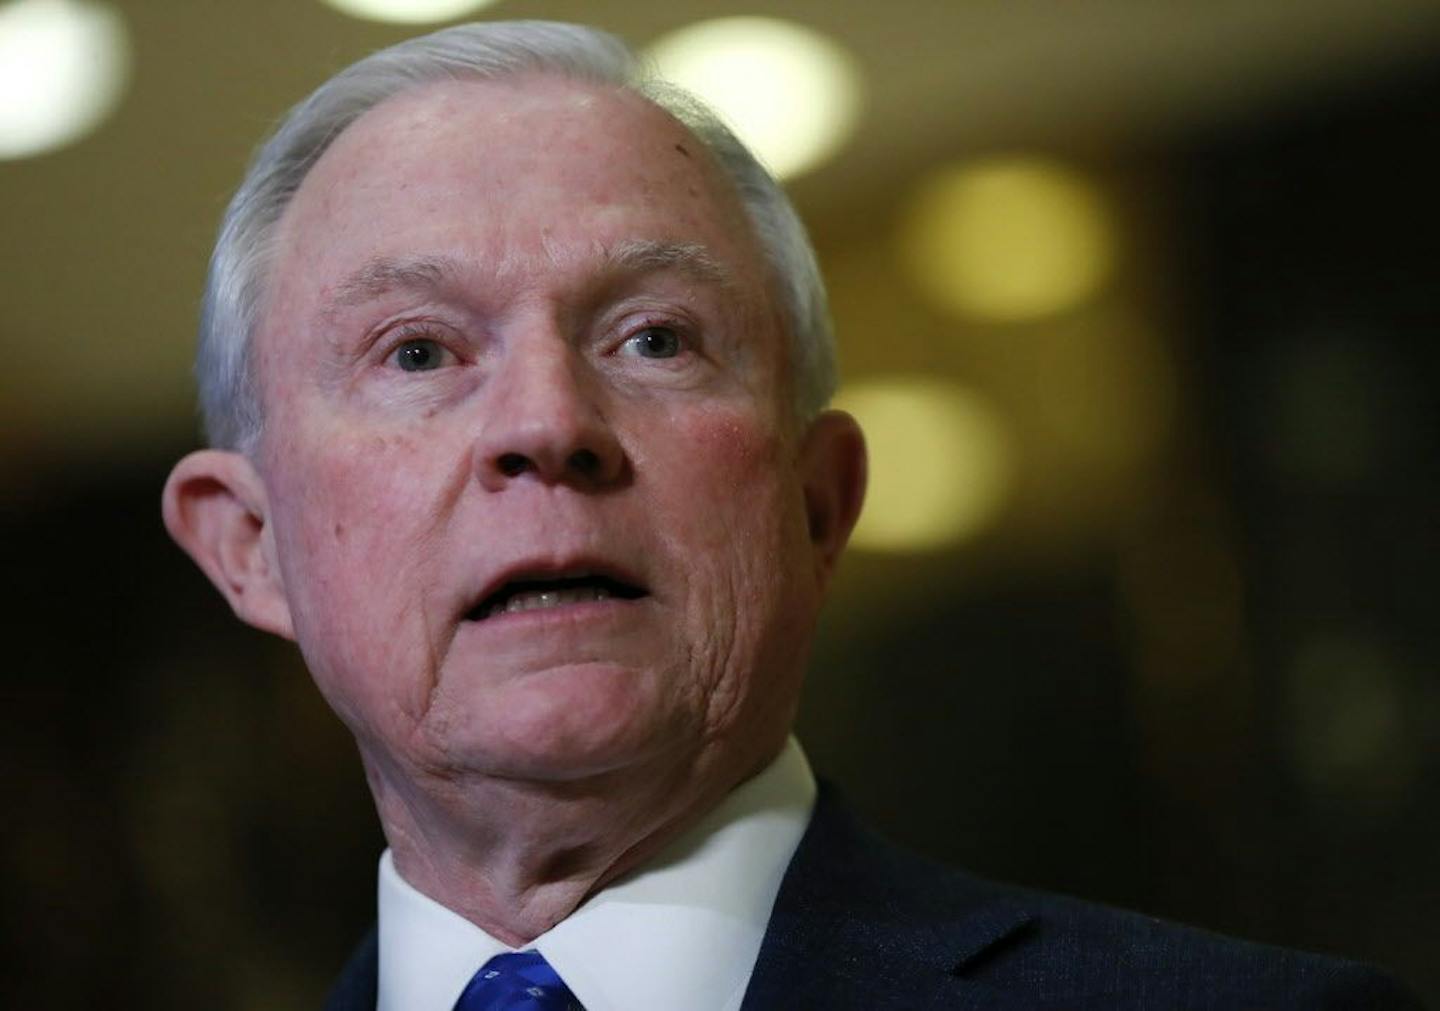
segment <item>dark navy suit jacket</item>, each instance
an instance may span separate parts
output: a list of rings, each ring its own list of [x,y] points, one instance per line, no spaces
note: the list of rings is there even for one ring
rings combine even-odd
[[[855,822],[822,783],[814,815],[784,878],[741,1011],[922,1011],[926,1009],[1077,1010],[1094,1009],[1254,1011],[1261,1009],[1420,1009],[1419,1001],[1389,976],[1361,964],[1249,943],[1075,900],[991,883],[915,856],[874,835]],[[326,1011],[373,1011],[376,1000],[377,946],[373,930],[349,961],[327,1002]]]

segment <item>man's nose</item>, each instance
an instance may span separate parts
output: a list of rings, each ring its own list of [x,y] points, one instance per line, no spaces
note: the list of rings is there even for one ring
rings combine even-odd
[[[517,480],[536,480],[545,484],[567,484],[580,489],[602,489],[622,479],[626,456],[595,394],[596,377],[587,374],[573,349],[557,338],[512,351],[489,380],[492,385],[476,445],[476,470],[483,488],[498,492]]]

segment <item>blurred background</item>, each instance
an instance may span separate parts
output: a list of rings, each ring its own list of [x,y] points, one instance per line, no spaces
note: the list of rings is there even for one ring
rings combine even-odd
[[[711,96],[786,181],[811,228],[830,283],[842,357],[842,402],[872,436],[873,496],[824,621],[799,732],[816,766],[891,837],[975,871],[1268,941],[1387,963],[1440,1006],[1440,639],[1433,568],[1440,562],[1440,359],[1430,348],[1440,322],[1440,3],[1435,0],[952,0],[793,0],[753,8],[706,0],[598,4],[569,0],[412,0],[400,14],[431,25],[469,16],[589,19],[647,49],[665,72]],[[381,841],[350,740],[320,702],[292,647],[241,627],[160,528],[157,496],[170,463],[197,442],[188,369],[205,262],[220,213],[255,143],[283,110],[343,64],[422,28],[380,19],[380,0],[8,0],[0,5],[0,516],[4,922],[0,1002],[10,1007],[313,1008],[373,915],[373,878]]]

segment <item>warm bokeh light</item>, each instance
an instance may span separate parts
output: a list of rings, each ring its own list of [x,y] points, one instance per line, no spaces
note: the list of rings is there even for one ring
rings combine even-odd
[[[447,21],[466,16],[492,5],[496,0],[322,0],[329,6],[348,15],[369,20],[418,24]]]
[[[662,76],[697,95],[714,108],[778,177],[793,177],[819,164],[833,153],[853,130],[859,106],[860,82],[855,60],[835,42],[802,25],[764,17],[729,17],[697,23],[660,38],[648,50]]]
[[[977,394],[957,385],[922,377],[890,377],[853,384],[837,395],[835,406],[856,416],[864,430],[869,450],[869,482],[865,507],[853,538],[858,547],[880,551],[917,551],[941,547],[977,534],[994,520],[1006,496],[1013,467],[1011,444],[998,413]]]
[[[1114,253],[1113,225],[1095,188],[1076,172],[1042,158],[996,158],[943,170],[919,185],[902,225],[899,244],[906,268],[920,289],[938,308],[961,317],[995,321],[1028,320],[1052,314],[1079,304],[1098,289],[1111,270]]]
[[[0,158],[23,158],[58,148],[90,132],[112,110],[123,89],[129,66],[128,38],[120,15],[109,5],[81,0],[15,0],[0,7],[0,140]]]

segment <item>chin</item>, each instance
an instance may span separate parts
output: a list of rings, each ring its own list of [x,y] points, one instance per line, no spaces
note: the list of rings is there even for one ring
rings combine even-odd
[[[676,707],[653,675],[615,664],[586,662],[513,676],[504,686],[458,700],[453,697],[432,727],[433,743],[467,771],[510,778],[565,782],[612,773],[653,761],[689,739],[694,721]]]

